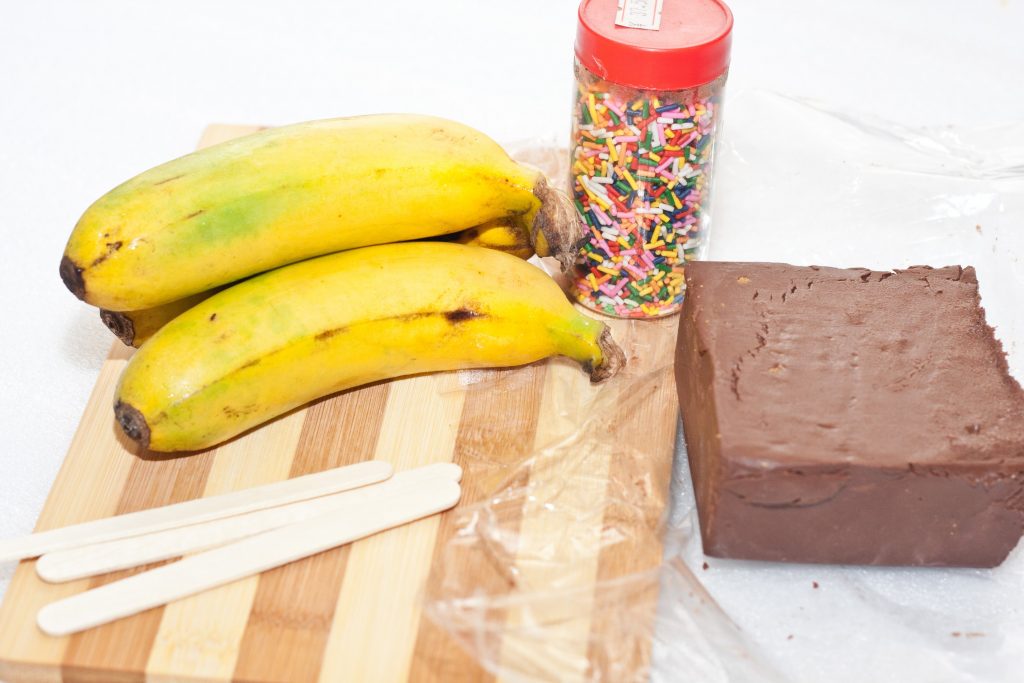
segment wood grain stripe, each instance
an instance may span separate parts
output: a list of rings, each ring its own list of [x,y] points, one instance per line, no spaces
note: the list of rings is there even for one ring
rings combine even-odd
[[[314,680],[318,675],[344,574],[349,546],[345,546],[266,572],[260,577],[245,632],[238,649],[238,663],[234,673],[234,681],[263,681],[303,683]],[[300,437],[289,475],[295,477],[371,459],[378,439],[390,384],[382,383],[362,390],[346,392],[311,406]]]
[[[239,644],[245,630],[259,577],[249,577],[172,603],[167,605],[146,666],[147,683],[173,680],[182,674],[206,680],[229,680],[236,665]],[[221,446],[217,453],[203,492],[204,497],[287,479],[292,459],[306,420],[306,412],[300,411],[285,416],[262,428]]]
[[[604,499],[603,537],[616,540],[601,547],[595,580],[598,584],[632,576],[634,580],[614,583],[614,588],[596,590],[587,657],[587,679],[597,680],[647,681],[659,585],[656,571],[663,559],[662,530],[667,512],[678,410],[672,364],[678,320],[674,318],[652,321],[616,322],[615,332],[631,359],[627,370],[616,380],[617,404],[629,407],[630,418],[608,424],[608,440],[614,447]]]
[[[319,681],[369,681],[387,683],[406,680],[415,641],[415,632],[420,620],[419,597],[428,574],[438,525],[437,515],[356,542],[350,548],[320,675]],[[374,457],[392,462],[399,471],[437,462],[451,462],[466,390],[458,372],[410,377],[392,385]]]
[[[605,425],[594,421],[602,413],[614,389],[608,385],[592,386],[576,365],[557,359],[549,364],[539,414],[530,482],[530,495],[526,498],[515,565],[518,588],[524,599],[515,610],[509,613],[499,661],[501,672],[508,672],[507,681],[524,677],[538,680],[583,681],[587,667],[587,641],[593,604],[592,588],[602,541],[600,517],[595,517],[606,489],[612,450],[604,435]]]
[[[611,462],[604,519],[604,535],[617,541],[601,548],[596,581],[600,583],[634,575],[638,581],[617,585],[614,590],[599,592],[591,630],[588,676],[596,680],[647,681],[659,584],[656,571],[662,561],[662,534],[664,517],[667,513],[676,422],[664,416],[663,405],[676,401],[674,377],[670,368],[665,368],[631,386],[631,405],[638,418],[613,427],[611,434],[617,447]]]
[[[464,468],[463,493],[459,507],[442,515],[426,590],[426,595],[439,595],[442,580],[458,582],[486,595],[501,595],[511,588],[505,574],[495,568],[488,554],[477,549],[448,558],[444,557],[449,542],[460,529],[461,511],[469,506],[481,503],[505,480],[531,451],[536,431],[545,372],[543,363],[517,370],[497,370],[482,372],[467,394],[454,449],[454,461]],[[434,683],[490,682],[495,679],[442,628],[425,616],[421,618],[408,680],[417,682]],[[519,515],[513,514],[503,518],[503,528],[511,532],[518,531]]]
[[[70,683],[91,683],[97,681],[112,683],[143,681],[146,664],[162,618],[163,608],[157,608],[71,636],[63,659],[62,670],[64,680]],[[216,450],[185,456],[168,458],[157,455],[144,454],[133,462],[118,505],[117,515],[188,500],[201,496]],[[90,588],[106,584],[154,566],[105,575],[90,581]]]
[[[119,431],[112,418],[110,410],[118,378],[132,351],[116,341],[101,371],[69,450],[37,522],[35,530],[40,531],[108,516],[115,514],[120,496],[135,458],[128,444],[119,438]],[[35,625],[35,615],[44,605],[86,589],[90,581],[84,580],[55,585],[43,583],[35,574],[34,561],[20,563],[10,584],[0,613],[0,680],[60,680],[59,662],[63,659],[69,639],[45,636]]]

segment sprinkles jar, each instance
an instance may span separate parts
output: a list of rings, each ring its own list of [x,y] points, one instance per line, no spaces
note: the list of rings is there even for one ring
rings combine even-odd
[[[624,318],[653,318],[677,313],[683,303],[685,262],[705,255],[710,221],[707,209],[711,187],[716,130],[719,124],[721,99],[729,62],[732,14],[720,0],[585,0],[580,4],[575,63],[576,89],[574,100],[570,179],[575,205],[587,229],[573,287],[576,298],[586,306],[607,315]]]

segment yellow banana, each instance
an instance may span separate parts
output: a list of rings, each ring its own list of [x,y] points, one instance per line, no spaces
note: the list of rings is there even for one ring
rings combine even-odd
[[[517,258],[497,251],[449,243],[409,242],[346,251],[298,263],[262,274],[222,291],[173,319],[136,352],[125,368],[116,393],[115,415],[127,436],[157,452],[207,448],[318,397],[361,384],[409,374],[453,369],[518,365],[561,354],[581,362],[596,382],[613,375],[625,361],[607,326],[578,312],[546,273]]]
[[[100,316],[105,325],[126,345],[137,348],[157,331],[173,318],[216,293],[220,289],[215,289],[151,308],[120,312],[101,309]]]
[[[531,243],[527,229],[520,222],[508,219],[501,219],[455,233],[452,237],[452,241],[462,244],[487,248],[505,252],[522,259],[528,259],[535,254],[535,250]]]
[[[170,320],[222,289],[216,288],[189,297],[150,308],[128,311],[100,310],[100,316],[105,325],[126,345],[137,348]],[[527,230],[520,221],[509,218],[497,220],[445,236],[448,241],[502,251],[527,260],[534,255],[534,249],[530,245]]]
[[[292,262],[340,250],[447,234],[503,217],[517,217],[525,223],[539,254],[557,256],[566,269],[572,264],[581,230],[572,202],[549,186],[541,171],[514,162],[498,144],[472,128],[443,119],[411,115],[378,115],[309,122],[263,131],[190,154],[140,174],[97,200],[82,216],[69,239],[60,267],[61,278],[76,296],[99,307],[121,311],[153,307]]]

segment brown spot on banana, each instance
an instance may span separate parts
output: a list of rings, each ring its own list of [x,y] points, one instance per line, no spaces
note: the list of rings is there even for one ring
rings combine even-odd
[[[123,242],[119,241],[106,244],[107,252],[94,259],[90,266],[91,267],[97,266],[107,259],[111,255],[119,250],[123,246]]]
[[[173,181],[183,177],[184,174],[181,174],[159,181],[153,184],[153,186],[159,186]]]
[[[372,320],[365,322],[381,322],[386,319],[402,321],[409,321],[432,316],[442,316],[445,320],[454,325],[460,324],[469,320],[485,317],[488,315],[464,306],[457,309],[442,312],[432,311],[413,313]],[[314,341],[326,341],[347,330],[350,326],[342,326],[321,331],[314,336]]]
[[[317,341],[325,341],[338,334],[347,328],[343,326],[343,327],[334,328],[322,331],[315,335],[314,339]]]
[[[448,311],[443,314],[447,321],[453,324],[457,324],[473,318],[483,317],[483,314],[465,307],[454,310]]]
[[[241,408],[237,408],[230,406],[224,406],[222,409],[223,414],[230,419],[236,419],[244,417],[249,414],[258,409],[258,406],[254,405],[249,405]]]

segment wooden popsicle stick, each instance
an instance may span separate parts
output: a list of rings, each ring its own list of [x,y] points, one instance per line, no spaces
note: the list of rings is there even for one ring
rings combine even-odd
[[[438,463],[397,473],[391,479],[356,489],[212,521],[45,554],[36,563],[37,574],[47,582],[59,583],[138,566],[205,550],[287,525],[313,518],[339,508],[359,510],[361,506],[380,500],[396,502],[425,487],[440,481],[460,481],[462,468],[452,463]]]
[[[308,521],[279,528],[226,545],[47,605],[36,616],[41,631],[53,636],[68,635],[124,617],[312,555],[451,508],[457,503],[461,493],[459,484],[449,480],[421,489],[401,500],[378,500],[355,509],[348,505]]]
[[[0,562],[36,557],[45,553],[149,533],[222,518],[349,490],[388,479],[393,473],[392,465],[383,461],[367,461],[357,464],[229,493],[92,521],[11,539],[0,540]]]

